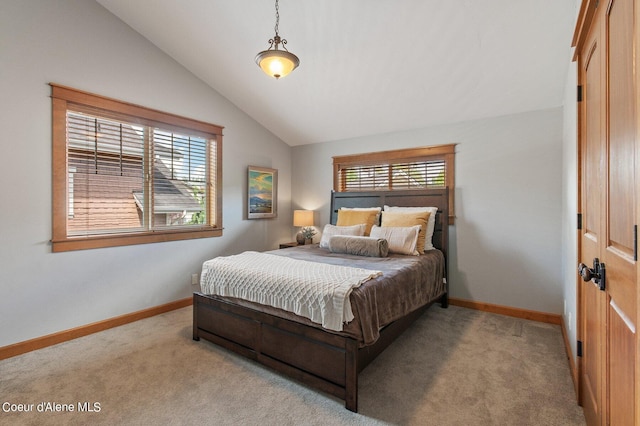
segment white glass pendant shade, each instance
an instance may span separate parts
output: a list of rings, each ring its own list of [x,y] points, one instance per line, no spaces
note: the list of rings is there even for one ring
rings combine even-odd
[[[299,60],[297,56],[287,51],[281,50],[267,50],[261,52],[257,55],[255,60],[256,62],[266,74],[277,79],[284,77],[299,66]]]

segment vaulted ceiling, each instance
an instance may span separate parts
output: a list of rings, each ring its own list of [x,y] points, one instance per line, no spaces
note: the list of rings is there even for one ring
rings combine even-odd
[[[288,144],[294,146],[404,130],[562,106],[564,85],[571,56],[571,40],[577,3],[573,0],[280,0],[279,35],[288,40],[287,48],[300,58],[301,65],[289,76],[276,80],[265,75],[253,61],[257,53],[268,48],[268,40],[274,36],[275,3],[269,0],[96,0],[103,6]]]

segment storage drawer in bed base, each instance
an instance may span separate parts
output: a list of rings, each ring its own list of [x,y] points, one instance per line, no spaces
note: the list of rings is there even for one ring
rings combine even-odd
[[[429,304],[411,313],[381,330],[380,337],[375,344],[358,349],[358,342],[350,337],[338,335],[240,306],[198,293],[194,293],[193,314],[193,340],[202,338],[260,363],[299,381],[344,400],[347,409],[357,412],[357,399],[358,373],[362,370],[414,321],[428,308]],[[444,304],[446,293],[439,298]]]
[[[329,334],[311,327],[265,314],[219,300],[214,299],[195,293],[194,298],[194,322],[193,337],[196,341],[202,338],[287,375],[293,378],[344,400],[347,408],[353,411],[357,411],[357,400],[353,389],[357,389],[357,341],[351,338]]]

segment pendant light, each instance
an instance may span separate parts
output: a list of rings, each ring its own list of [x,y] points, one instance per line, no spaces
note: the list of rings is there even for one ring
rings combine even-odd
[[[298,57],[286,49],[287,40],[280,37],[278,33],[279,25],[279,9],[278,0],[275,3],[276,16],[275,31],[275,37],[269,40],[270,46],[267,50],[261,52],[256,56],[255,61],[266,74],[277,79],[285,76],[298,67],[300,61]],[[278,50],[281,43],[284,50]]]

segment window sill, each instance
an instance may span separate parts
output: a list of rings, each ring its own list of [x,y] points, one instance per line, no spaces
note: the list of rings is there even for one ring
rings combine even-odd
[[[89,237],[71,237],[59,240],[52,240],[52,252],[60,252],[89,249],[100,248],[124,246],[160,242],[164,242],[203,238],[217,237],[222,236],[222,228],[209,228],[204,230],[193,230],[167,231],[140,233],[122,235],[91,236]]]

